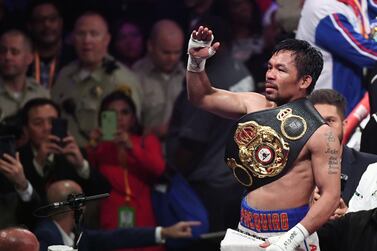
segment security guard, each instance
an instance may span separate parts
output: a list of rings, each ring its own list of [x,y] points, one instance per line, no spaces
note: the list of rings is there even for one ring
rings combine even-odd
[[[1,74],[0,83],[0,121],[7,117],[14,114],[30,99],[38,97],[44,97],[49,98],[49,94],[47,90],[43,88],[36,82],[32,79],[27,78],[26,75],[27,70],[32,61],[32,46],[28,37],[22,32],[18,30],[9,30],[2,35],[0,39],[0,76]]]
[[[73,36],[74,47],[78,56],[78,60],[71,63],[62,69],[52,90],[52,99],[62,107],[62,116],[69,120],[69,131],[76,139],[79,145],[83,146],[87,144],[90,131],[97,127],[98,109],[102,98],[111,92],[117,89],[121,89],[131,96],[136,105],[138,116],[140,113],[142,92],[139,81],[135,74],[115,60],[114,58],[107,54],[108,45],[110,41],[110,36],[106,22],[102,16],[94,12],[88,12],[79,17],[75,25]]]

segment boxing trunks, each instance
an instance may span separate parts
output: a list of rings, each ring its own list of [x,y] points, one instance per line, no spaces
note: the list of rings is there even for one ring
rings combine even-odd
[[[227,142],[225,156],[225,160],[227,164],[232,170],[236,179],[250,191],[254,190],[264,185],[272,182],[278,179],[286,173],[292,166],[292,164],[307,141],[311,136],[324,122],[323,118],[319,114],[309,100],[303,98],[275,108],[248,114],[240,118],[232,130]]]
[[[248,206],[245,196],[241,204],[241,215],[240,222],[238,226],[238,231],[228,229],[225,237],[221,244],[221,251],[242,251],[240,250],[256,251],[265,250],[258,246],[263,243],[269,237],[281,235],[289,230],[302,220],[309,209],[308,205],[297,208],[282,210],[257,210]],[[305,240],[296,250],[300,250],[319,251],[319,242],[317,234],[314,233],[307,238]]]

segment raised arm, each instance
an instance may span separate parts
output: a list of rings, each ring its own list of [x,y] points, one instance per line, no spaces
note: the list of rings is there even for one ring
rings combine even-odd
[[[187,68],[187,85],[188,97],[191,103],[203,109],[223,117],[230,118],[238,118],[245,114],[253,111],[251,108],[258,110],[265,108],[266,102],[264,96],[256,93],[236,93],[216,88],[212,86],[204,69],[205,67],[205,61],[216,53],[220,46],[219,42],[212,44],[213,38],[212,31],[205,27],[200,26],[198,30],[194,30],[192,33],[188,48],[189,58]],[[248,102],[255,102],[255,105],[251,104]]]

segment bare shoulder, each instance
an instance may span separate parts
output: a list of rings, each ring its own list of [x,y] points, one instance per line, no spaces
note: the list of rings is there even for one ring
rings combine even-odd
[[[261,110],[268,109],[276,107],[276,103],[267,100],[264,95],[254,92],[242,92],[244,93],[239,93],[240,95],[239,97],[242,99],[246,107],[248,113],[256,112]]]
[[[340,143],[335,132],[331,127],[326,124],[324,124],[317,129],[310,138],[307,144],[309,150],[316,152],[325,150],[329,148],[333,149],[337,151],[340,145]]]

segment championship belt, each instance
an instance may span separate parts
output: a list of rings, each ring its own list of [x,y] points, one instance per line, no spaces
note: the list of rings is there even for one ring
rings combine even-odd
[[[324,123],[323,119],[307,99],[301,99],[299,100],[276,108],[245,115],[239,120],[232,131],[231,135],[226,148],[225,160],[227,164],[232,170],[238,182],[252,190],[278,179],[286,173],[302,148],[316,129]]]

